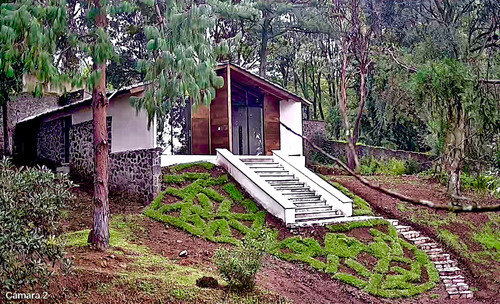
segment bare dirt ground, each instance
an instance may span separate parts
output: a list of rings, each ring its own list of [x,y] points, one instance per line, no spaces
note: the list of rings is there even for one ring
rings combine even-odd
[[[415,206],[402,202],[363,185],[351,176],[331,175],[331,180],[339,182],[355,194],[366,200],[377,213],[386,217],[398,219],[404,224],[409,225],[423,232],[428,236],[436,238],[441,230],[445,229],[457,236],[459,240],[465,244],[468,248],[455,248],[442,241],[439,242],[459,261],[460,265],[467,275],[467,280],[473,288],[477,288],[475,295],[477,300],[487,303],[498,303],[500,299],[500,264],[488,257],[482,257],[480,261],[475,261],[467,255],[479,252],[484,248],[472,238],[474,232],[478,231],[491,221],[491,213],[460,213],[455,216],[446,211],[436,211],[425,207]],[[439,203],[448,203],[449,199],[446,195],[444,186],[434,180],[411,176],[398,177],[392,176],[373,176],[368,178],[378,182],[383,186],[411,196],[429,200]],[[482,202],[494,203],[498,201],[491,197],[467,191],[466,196]]]
[[[482,279],[481,274],[473,273],[464,261],[459,260],[464,265],[474,286],[478,287],[477,298],[472,300],[449,300],[441,283],[433,290],[409,299],[385,299],[372,296],[356,288],[333,279],[329,275],[319,272],[304,264],[287,262],[271,256],[266,256],[262,270],[257,277],[257,290],[266,296],[260,301],[254,301],[250,303],[282,303],[286,302],[301,303],[401,303],[407,304],[430,303],[497,303],[498,285],[486,286],[490,281]],[[107,293],[102,291],[103,286],[109,285],[116,277],[118,272],[134,270],[132,253],[128,252],[123,255],[114,255],[107,252],[99,252],[86,247],[68,248],[67,257],[73,261],[73,271],[65,276],[60,272],[51,279],[49,290],[51,299],[42,303],[184,303],[184,301],[169,298],[161,299],[139,292],[126,285],[112,285],[114,290]],[[154,253],[163,256],[180,265],[216,272],[212,257],[217,248],[230,245],[217,244],[189,234],[183,231],[152,220],[145,217],[142,224],[144,232],[136,235],[134,242],[147,247]],[[391,199],[364,187],[348,177],[337,176],[333,177],[355,193],[369,201],[379,214],[393,218],[398,218],[432,236],[437,233],[425,226],[415,225],[411,222],[411,215],[399,210]],[[74,190],[76,198],[69,208],[68,215],[63,224],[63,230],[67,232],[90,228],[92,219],[92,193],[91,188],[83,186]],[[139,214],[145,206],[139,201],[125,195],[113,194],[110,198],[111,215]],[[387,181],[386,185],[420,195],[423,189],[427,189],[429,197],[435,200],[446,198],[432,188],[432,183],[423,187],[422,180],[404,177],[401,182]],[[302,236],[322,239],[327,230],[323,226],[299,231]],[[281,231],[280,238],[294,235],[272,216],[266,218],[268,225]],[[199,303],[234,303],[221,296],[229,292],[224,287],[219,287],[217,301],[209,298]],[[487,218],[482,215],[464,215],[469,220],[478,225]],[[184,258],[179,258],[179,252],[188,249],[189,255]]]

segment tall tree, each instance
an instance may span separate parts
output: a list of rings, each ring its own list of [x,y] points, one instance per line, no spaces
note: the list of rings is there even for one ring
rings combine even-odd
[[[109,213],[108,190],[109,168],[109,146],[106,127],[106,119],[108,103],[107,86],[107,67],[109,62],[119,60],[115,43],[121,39],[110,39],[110,21],[116,20],[116,15],[134,13],[141,14],[148,52],[143,58],[134,58],[140,61],[139,67],[148,83],[145,97],[134,101],[136,106],[147,111],[150,122],[158,115],[164,115],[171,102],[187,95],[196,103],[203,102],[207,104],[215,97],[215,87],[222,87],[223,81],[214,71],[215,48],[210,45],[207,34],[213,24],[209,8],[205,5],[197,5],[195,1],[139,1],[134,2],[101,0],[85,1],[50,1],[50,5],[42,1],[24,1],[2,3],[0,45],[2,49],[0,66],[7,77],[13,76],[13,65],[15,61],[22,63],[24,73],[37,75],[38,81],[35,92],[40,96],[43,83],[62,86],[68,81],[77,86],[85,85],[92,90],[94,158],[94,210],[93,225],[88,240],[99,249],[104,250],[109,246]],[[90,74],[80,74],[84,66],[91,64]],[[130,25],[138,26],[131,19]],[[66,8],[70,9],[71,15],[67,14]]]

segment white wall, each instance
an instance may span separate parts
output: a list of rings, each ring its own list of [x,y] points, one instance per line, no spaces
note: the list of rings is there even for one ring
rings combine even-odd
[[[156,118],[152,123],[148,131],[147,124],[148,120],[146,111],[137,112],[130,104],[130,94],[125,95],[114,98],[109,103],[107,115],[112,117],[112,134],[111,153],[133,150],[156,148]],[[90,106],[85,106],[63,113],[49,117],[48,121],[72,114],[72,124],[75,125],[92,119],[92,110]]]
[[[280,103],[280,121],[286,125],[294,131],[302,135],[302,110],[300,102],[281,100]],[[289,155],[302,155],[303,151],[303,143],[302,138],[294,134],[286,129],[280,125],[280,150],[287,153]]]

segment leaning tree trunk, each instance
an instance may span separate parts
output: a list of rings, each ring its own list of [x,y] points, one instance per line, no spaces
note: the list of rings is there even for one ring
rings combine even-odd
[[[93,227],[89,234],[88,242],[103,251],[109,247],[109,210],[108,191],[109,169],[109,147],[106,118],[107,114],[108,100],[106,93],[106,62],[94,64],[94,71],[100,71],[100,80],[95,84],[92,95],[93,123],[94,171],[94,195],[93,200],[94,206]],[[96,6],[100,10],[100,14],[94,18],[97,26],[103,28],[107,27],[107,19],[105,11],[100,7],[100,0],[95,0]]]
[[[458,105],[448,116],[449,127],[445,138],[444,161],[445,168],[449,177],[447,189],[447,194],[452,197],[461,197],[461,182],[460,177],[465,155],[465,146],[467,127],[466,116],[461,104]]]

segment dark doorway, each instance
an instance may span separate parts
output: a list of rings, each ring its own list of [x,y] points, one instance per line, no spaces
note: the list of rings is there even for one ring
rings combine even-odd
[[[64,117],[64,127],[63,131],[64,141],[64,162],[69,164],[70,160],[70,132],[72,125],[72,116],[68,116]]]
[[[231,97],[232,95],[232,150],[234,154],[241,155],[264,155],[263,102],[263,94],[256,90],[252,90],[244,87],[236,83],[232,85]]]

